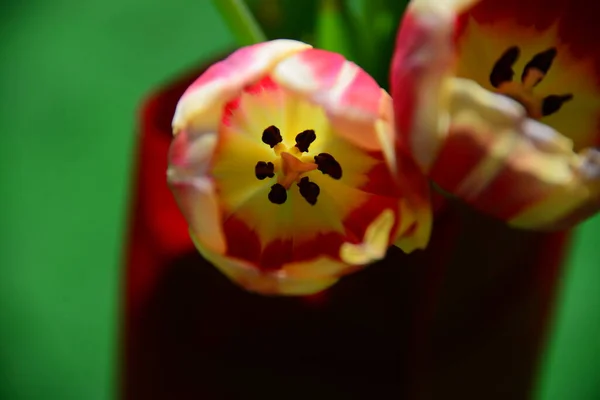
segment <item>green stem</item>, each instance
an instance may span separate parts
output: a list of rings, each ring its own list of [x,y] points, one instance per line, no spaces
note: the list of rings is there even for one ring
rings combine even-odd
[[[243,0],[213,0],[213,3],[224,19],[230,30],[233,34],[240,46],[245,46],[263,42],[267,40],[265,35],[254,17]]]
[[[316,44],[319,48],[343,54],[348,59],[354,59],[354,54],[351,37],[352,32],[345,9],[345,3],[341,0],[320,0],[319,13],[317,17]]]

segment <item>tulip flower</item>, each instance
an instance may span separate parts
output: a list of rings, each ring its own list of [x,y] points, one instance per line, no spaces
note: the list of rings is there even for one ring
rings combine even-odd
[[[415,0],[410,3],[398,33],[391,73],[391,80],[397,126],[398,147],[413,154],[420,167],[440,188],[473,206],[515,227],[541,230],[568,228],[600,210],[600,153],[596,147],[600,141],[600,54],[593,43],[600,30],[591,2],[582,0],[548,2],[539,0]]]
[[[410,158],[394,152],[393,116],[391,98],[369,75],[339,54],[316,49],[304,43],[290,40],[275,40],[242,48],[208,69],[183,94],[177,106],[172,124],[174,137],[169,156],[168,182],[189,225],[191,236],[201,254],[230,278],[247,290],[265,294],[308,294],[320,291],[336,282],[341,276],[384,257],[390,244],[395,242],[406,252],[425,247],[428,240],[431,222],[427,181]]]

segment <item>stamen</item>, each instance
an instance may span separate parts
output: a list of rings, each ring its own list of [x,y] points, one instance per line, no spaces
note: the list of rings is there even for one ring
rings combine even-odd
[[[342,175],[342,169],[340,165],[333,156],[327,153],[321,153],[314,157],[315,161],[317,165],[317,169],[323,173],[328,175],[335,179],[341,179]]]
[[[557,95],[550,95],[543,98],[534,95],[534,89],[544,78],[550,69],[557,54],[557,49],[552,47],[533,56],[523,69],[521,76],[521,83],[503,84],[512,82],[514,73],[512,68],[520,54],[520,50],[516,45],[507,49],[495,64],[490,76],[490,81],[494,87],[498,88],[497,92],[507,96],[522,104],[531,118],[539,119],[539,118],[550,115],[560,110],[564,103],[573,99],[573,94]]]
[[[490,81],[492,85],[497,88],[503,83],[512,81],[514,74],[513,66],[517,60],[520,54],[520,50],[517,46],[513,46],[506,50],[500,58],[495,64],[490,75]]]
[[[557,54],[557,49],[553,47],[545,51],[541,52],[537,54],[528,62],[524,68],[521,78],[522,82],[525,82],[526,78],[529,73],[531,69],[536,69],[545,75],[549,70],[552,65],[553,61]],[[537,85],[541,81],[540,77],[534,84],[533,86]]]
[[[263,131],[262,138],[263,143],[264,143],[268,145],[272,148],[276,146],[277,144],[282,142],[282,137],[280,131],[276,126],[272,125],[267,128]]]
[[[542,102],[542,115],[547,116],[552,114],[558,111],[562,107],[565,102],[572,100],[573,96],[572,94],[567,94],[565,95],[550,95],[545,97]]]
[[[307,152],[310,145],[316,139],[316,135],[314,131],[315,130],[305,130],[297,135],[295,139],[296,143],[296,147],[302,152]]]
[[[281,184],[277,183],[272,186],[268,196],[269,201],[270,201],[275,204],[284,204],[287,199],[287,191]]]
[[[260,161],[256,164],[255,169],[255,173],[256,177],[260,180],[263,180],[268,177],[270,178],[274,177],[274,164],[271,162],[269,162]]]
[[[318,197],[320,193],[320,187],[315,183],[310,181],[308,177],[303,177],[297,185],[299,189],[301,195],[310,205],[315,205]]]

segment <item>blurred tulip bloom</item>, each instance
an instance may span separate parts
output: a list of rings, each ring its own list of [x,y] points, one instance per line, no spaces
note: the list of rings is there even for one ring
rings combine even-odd
[[[312,48],[305,43],[288,40],[275,40],[239,49],[223,61],[213,65],[186,90],[178,103],[173,120],[174,137],[169,156],[168,182],[189,225],[192,238],[201,254],[231,279],[248,290],[266,294],[308,294],[320,291],[336,282],[339,277],[384,257],[390,244],[395,242],[406,252],[425,247],[429,237],[431,221],[427,181],[408,157],[399,158],[394,153],[393,114],[390,96],[364,71],[338,54]]]
[[[477,208],[517,227],[535,229],[559,229],[572,226],[600,209],[600,152],[595,148],[600,142],[600,53],[593,42],[600,34],[595,2],[583,0],[557,1],[527,0],[412,0],[398,33],[396,50],[392,65],[391,80],[400,147],[410,152],[430,178],[442,188]]]

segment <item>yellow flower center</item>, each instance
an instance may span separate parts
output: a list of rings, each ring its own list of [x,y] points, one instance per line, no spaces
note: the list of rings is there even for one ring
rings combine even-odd
[[[532,59],[526,64],[523,70],[520,81],[513,80],[515,72],[513,66],[518,59],[520,54],[520,48],[515,45],[506,50],[495,64],[490,75],[490,83],[496,88],[498,93],[508,96],[522,104],[531,118],[538,119],[552,114],[558,111],[564,103],[573,99],[573,95],[571,93],[558,95],[554,94],[545,96],[535,95],[534,89],[544,78],[549,71],[553,61],[557,54],[557,49],[553,47],[534,55]]]
[[[211,171],[218,193],[224,221],[233,216],[242,221],[259,236],[263,247],[273,241],[292,237],[295,242],[309,239],[319,232],[346,232],[343,222],[350,213],[368,200],[370,194],[360,189],[368,180],[367,174],[379,161],[333,132],[327,116],[322,108],[301,97],[279,88],[267,89],[241,94],[236,107],[231,110],[229,119],[220,126],[219,141],[213,161]]]
[[[342,175],[341,167],[334,157],[326,153],[321,153],[312,158],[302,153],[308,153],[310,145],[316,140],[315,130],[305,130],[295,136],[295,146],[284,145],[280,130],[272,124],[262,132],[262,142],[271,147],[277,158],[272,162],[259,161],[255,167],[255,174],[258,179],[272,178],[277,174],[277,183],[272,186],[268,196],[269,201],[275,204],[283,204],[287,199],[287,192],[295,181],[302,197],[311,205],[315,205],[321,189],[305,175],[310,171],[319,170],[335,179],[340,179]]]
[[[534,26],[530,27],[517,26],[510,20],[491,23],[481,23],[471,17],[458,41],[459,58],[457,76],[473,80],[485,89],[508,96],[522,104],[531,118],[540,120],[572,141],[573,149],[577,151],[595,145],[597,138],[597,111],[600,107],[600,98],[598,90],[594,82],[595,74],[589,60],[573,55],[569,47],[561,42],[557,27],[553,26],[542,31]]]

